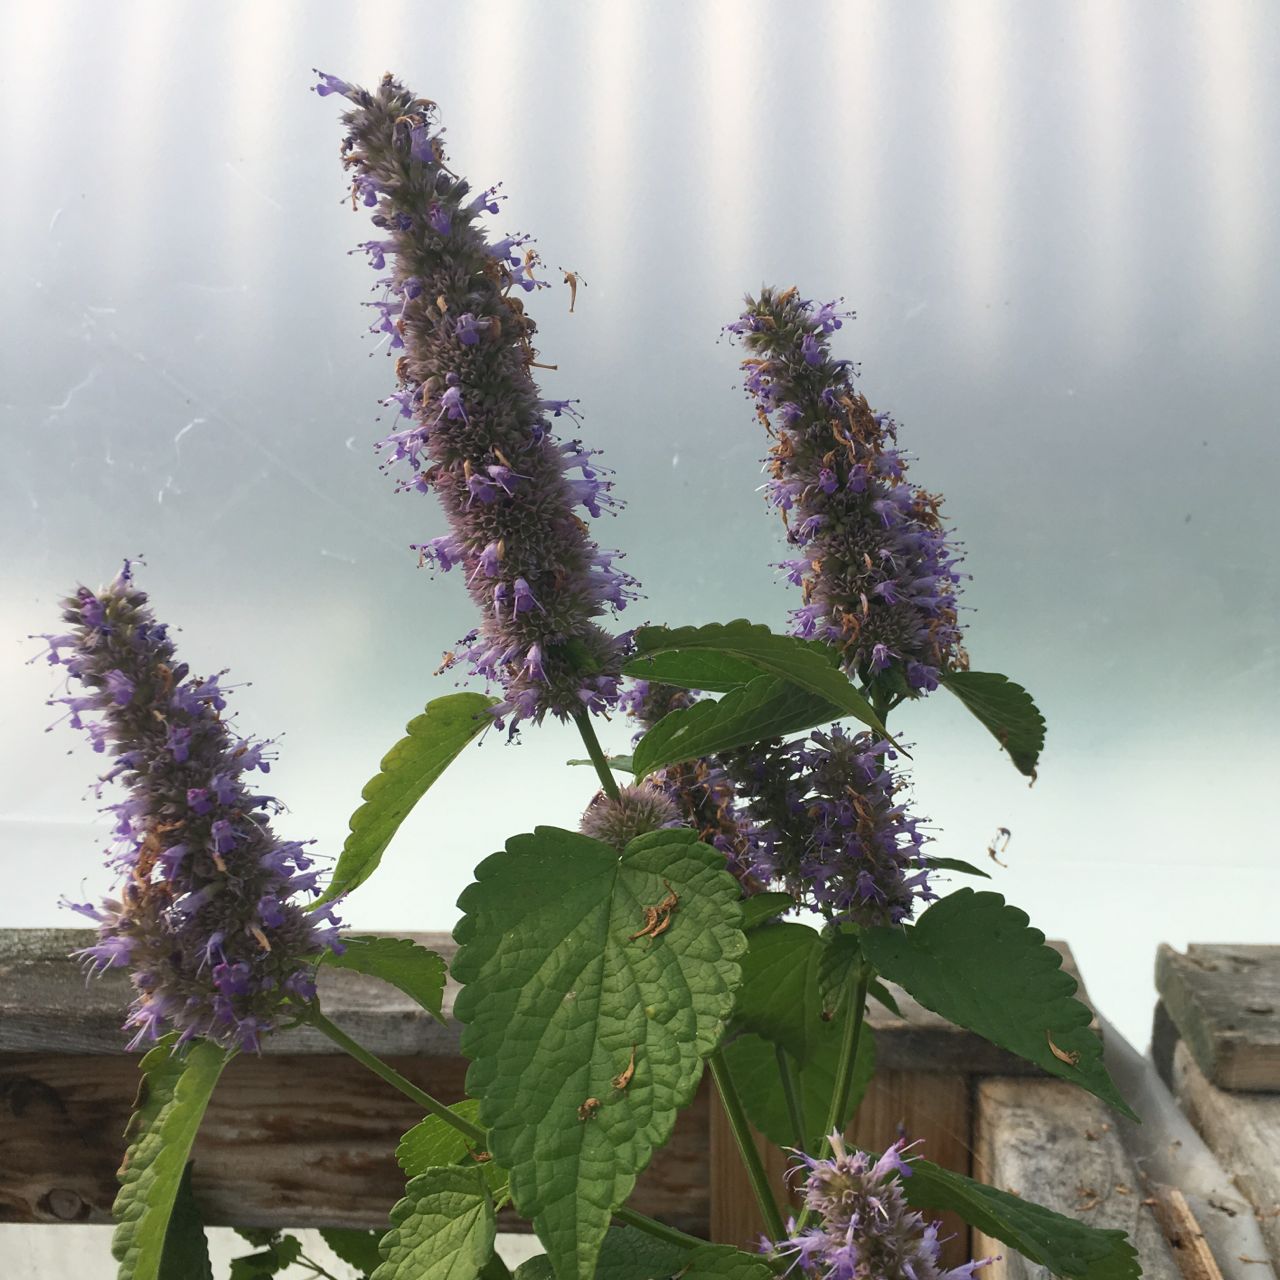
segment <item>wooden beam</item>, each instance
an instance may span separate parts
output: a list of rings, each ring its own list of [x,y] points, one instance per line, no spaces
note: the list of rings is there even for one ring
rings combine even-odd
[[[975,1178],[1100,1228],[1119,1228],[1127,1232],[1139,1255],[1144,1280],[1182,1280],[1181,1273],[1160,1227],[1145,1200],[1137,1169],[1120,1141],[1106,1106],[1072,1084],[1054,1080],[988,1079],[978,1085],[975,1103]],[[1051,1273],[1000,1242],[975,1231],[974,1256],[1001,1256],[1001,1260],[979,1274],[986,1280],[1047,1280]]]
[[[1280,947],[1192,943],[1184,954],[1162,943],[1157,953],[1156,984],[1165,1010],[1208,1081],[1224,1089],[1280,1091]]]

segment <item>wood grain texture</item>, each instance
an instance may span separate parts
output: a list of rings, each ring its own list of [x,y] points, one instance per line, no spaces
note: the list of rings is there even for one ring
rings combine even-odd
[[[970,1172],[970,1087],[966,1077],[890,1070],[876,1073],[848,1135],[853,1144],[879,1153],[903,1134],[923,1141],[917,1151],[958,1173]],[[763,1222],[739,1158],[733,1136],[718,1100],[714,1100],[711,1114],[712,1240],[748,1248],[754,1247],[763,1235]],[[955,1267],[968,1259],[968,1227],[956,1215],[942,1214],[945,1265]],[[792,1196],[785,1179],[789,1157],[757,1133],[756,1146],[762,1153],[777,1197],[784,1203]]]
[[[1153,1211],[1180,1267],[1184,1280],[1224,1280],[1199,1222],[1181,1190],[1164,1184],[1155,1184],[1149,1187]]]
[[[1179,1042],[1173,1053],[1170,1086],[1199,1133],[1254,1209],[1273,1263],[1280,1269],[1280,1096],[1249,1092],[1232,1092],[1216,1087],[1205,1075],[1185,1042]]]
[[[1137,1170],[1118,1137],[1105,1104],[1072,1085],[1058,1080],[988,1079],[978,1084],[975,1100],[975,1178],[1100,1228],[1123,1228],[1138,1251],[1144,1280],[1181,1280],[1181,1272],[1158,1222],[1146,1205]],[[974,1232],[974,1256],[1003,1256],[982,1273],[984,1280],[1047,1280],[1051,1273],[1000,1242]]]
[[[1207,1079],[1221,1088],[1280,1092],[1280,947],[1192,943],[1184,954],[1162,943],[1157,953],[1156,984],[1165,1010]]]

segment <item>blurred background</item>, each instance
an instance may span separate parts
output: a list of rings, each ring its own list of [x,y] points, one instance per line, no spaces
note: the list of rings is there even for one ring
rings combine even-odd
[[[586,440],[605,449],[627,509],[596,526],[647,592],[623,619],[686,624],[744,616],[781,628],[795,593],[775,576],[781,532],[758,494],[764,440],[738,385],[735,350],[718,336],[746,291],[769,281],[857,309],[834,345],[858,363],[871,404],[896,414],[917,482],[946,494],[946,512],[967,549],[967,642],[976,668],[1005,672],[1031,689],[1050,723],[1039,781],[1030,790],[978,725],[945,693],[898,713],[897,731],[915,743],[915,804],[936,826],[935,853],[978,861],[1048,935],[1069,939],[1097,1004],[1140,1047],[1149,1030],[1156,942],[1276,940],[1277,613],[1280,10],[1259,0],[916,3],[313,3],[11,3],[0,6],[0,77],[8,107],[0,375],[0,851],[5,873],[0,926],[73,924],[56,899],[105,891],[104,828],[87,790],[100,762],[44,704],[54,681],[28,634],[57,629],[57,598],[77,582],[104,583],[126,555],[146,557],[139,578],[196,670],[232,669],[241,729],[282,739],[272,787],[290,806],[279,827],[335,855],[362,786],[410,717],[454,683],[432,671],[473,619],[460,579],[421,572],[408,546],[444,529],[431,499],[395,495],[371,450],[393,368],[365,331],[372,272],[348,251],[369,225],[351,212],[338,156],[340,100],[312,95],[312,66],[369,84],[389,68],[441,106],[452,166],[481,186],[502,180],[509,198],[494,226],[535,233],[546,262],[584,278],[573,315],[563,288],[533,298],[548,396],[581,398]],[[493,733],[425,799],[346,914],[361,929],[448,929],[472,866],[514,832],[542,822],[572,826],[595,788],[572,732],[551,726],[512,746]],[[999,868],[985,853],[999,826],[1012,832]],[[613,724],[606,745],[625,750],[629,729]]]

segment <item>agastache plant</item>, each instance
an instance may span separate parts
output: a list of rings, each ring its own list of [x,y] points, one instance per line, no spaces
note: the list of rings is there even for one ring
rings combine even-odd
[[[489,235],[497,189],[474,190],[446,158],[435,106],[387,75],[372,92],[323,73],[315,92],[342,99],[347,192],[376,228],[360,247],[378,273],[372,328],[396,358],[395,424],[377,446],[405,490],[436,494],[449,530],[417,547],[424,562],[460,572],[481,616],[462,653],[487,689],[433,696],[368,784],[327,887],[318,885],[301,847],[271,834],[271,799],[252,792],[245,775],[267,764],[266,746],[239,739],[223,716],[225,687],[190,675],[127,572],[103,592],[77,591],[49,652],[83,688],[63,700],[129,791],[115,810],[121,890],[103,906],[80,905],[102,928],[85,957],[96,968],[131,972],[135,1043],[162,1036],[143,1064],[149,1086],[124,1169],[115,1248],[123,1280],[159,1280],[191,1142],[227,1051],[253,1048],[288,1021],[307,1023],[412,1101],[425,1117],[400,1153],[409,1177],[372,1280],[505,1278],[493,1247],[498,1207],[529,1220],[547,1251],[539,1272],[565,1280],[656,1280],[673,1275],[761,1280],[796,1269],[825,1280],[970,1280],[980,1263],[946,1264],[932,1210],[949,1208],[1068,1280],[1137,1280],[1133,1251],[1118,1232],[1100,1232],[919,1158],[858,1150],[850,1136],[875,1051],[869,996],[893,1005],[893,983],[930,1009],[1131,1115],[1101,1064],[1101,1046],[1057,954],[997,892],[942,891],[940,874],[976,869],[926,852],[922,825],[905,806],[902,743],[885,720],[901,702],[942,687],[961,699],[1029,777],[1043,745],[1043,722],[1026,692],[999,674],[969,671],[957,621],[958,555],[934,497],[909,483],[892,420],[871,410],[831,343],[850,313],[766,289],[730,328],[747,346],[747,384],[770,442],[768,495],[784,516],[800,598],[789,635],[743,620],[612,634],[606,627],[635,589],[586,524],[611,504],[610,482],[587,446],[553,433],[575,410],[538,392],[530,301],[545,282],[527,237]],[[528,728],[550,717],[577,723],[599,783],[570,830],[521,815],[522,831],[481,861],[460,899],[452,969],[468,1099],[449,1108],[326,1018],[312,976],[321,963],[393,982],[434,1016],[442,1015],[445,960],[404,939],[337,936],[331,909],[375,873],[401,822],[454,758],[496,722]],[[717,1247],[630,1206],[635,1184],[707,1074],[712,1077],[765,1233]],[[765,1168],[755,1133],[794,1151],[799,1217]],[[592,725],[616,711],[641,728],[629,756],[607,756]],[[197,1206],[184,1206],[184,1249]]]

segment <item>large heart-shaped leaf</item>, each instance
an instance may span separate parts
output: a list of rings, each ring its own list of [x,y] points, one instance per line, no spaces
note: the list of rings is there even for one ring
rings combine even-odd
[[[343,950],[326,952],[322,960],[329,965],[376,977],[398,988],[438,1019],[442,1021],[442,1008],[446,977],[446,965],[442,957],[409,939],[345,934],[341,939]]]
[[[547,826],[508,841],[505,851],[486,859],[461,897],[454,975],[463,985],[454,1014],[465,1025],[461,1051],[471,1059],[467,1091],[479,1099],[494,1159],[509,1171],[513,1202],[533,1222],[560,1276],[591,1277],[611,1213],[630,1195],[637,1174],[671,1133],[677,1109],[688,1103],[731,1012],[746,940],[740,928],[739,889],[720,855],[685,828],[653,832],[632,842],[622,856],[601,841]]]
[[[1053,1274],[1075,1280],[1137,1280],[1141,1273],[1136,1252],[1121,1230],[1092,1228],[1019,1196],[1013,1195],[944,1169],[928,1161],[921,1159],[911,1161],[912,1175],[901,1180],[908,1203],[917,1209],[952,1210],[974,1227],[1012,1247]]]
[[[933,904],[914,925],[864,930],[862,948],[877,969],[927,1008],[1042,1067],[1047,1072],[1085,1088],[1126,1115],[1137,1119],[1115,1088],[1103,1064],[1101,1042],[1090,1028],[1091,1012],[1074,997],[1078,983],[1061,969],[1062,956],[1045,942],[1044,933],[1030,926],[1028,916],[995,892],[963,888]]]
[[[600,1251],[595,1280],[666,1280],[682,1272],[690,1256],[689,1251],[636,1229],[611,1227],[606,1234]],[[515,1274],[515,1280],[556,1280],[550,1259],[544,1254],[533,1258],[520,1265]]]
[[[774,634],[765,626],[740,619],[730,623],[681,628],[645,627],[637,631],[635,655],[624,669],[628,674],[645,675],[645,663],[665,654],[699,655],[689,676],[705,682],[689,687],[711,689],[717,686],[706,683],[708,660],[701,655],[713,655],[720,661],[724,677],[718,687],[726,687],[730,672],[742,675],[744,663],[822,697],[839,707],[838,716],[851,716],[884,734],[884,725],[871,706],[840,669],[837,649],[819,641],[807,641],[791,636]],[[671,679],[675,661],[664,657],[668,683],[689,683]]]
[[[137,1104],[126,1134],[130,1142],[120,1173],[121,1187],[112,1209],[117,1224],[111,1250],[119,1265],[119,1280],[159,1280],[170,1220],[191,1149],[213,1090],[230,1054],[208,1041],[196,1041],[185,1053],[175,1052],[170,1042],[162,1043],[144,1056]]]
[[[405,1197],[391,1209],[392,1228],[379,1244],[384,1260],[378,1267],[371,1280],[475,1280],[493,1252],[496,1231],[494,1207],[479,1168],[436,1167],[408,1182]]]
[[[671,711],[649,730],[635,746],[632,759],[635,773],[641,777],[666,766],[789,735],[828,722],[840,715],[839,709],[823,697],[801,689],[783,679],[761,675],[744,687],[729,692],[717,701],[705,700]]]
[[[1001,674],[969,671],[954,671],[942,673],[941,681],[993,735],[1006,751],[1017,769],[1034,780],[1039,756],[1044,746],[1046,729],[1045,720],[1027,691]]]
[[[328,887],[311,906],[311,910],[355,889],[372,875],[402,822],[420,799],[468,743],[494,722],[489,712],[496,700],[476,693],[460,692],[432,700],[423,712],[408,724],[406,734],[382,759],[379,771],[362,790],[363,804],[351,815],[349,833]]]

